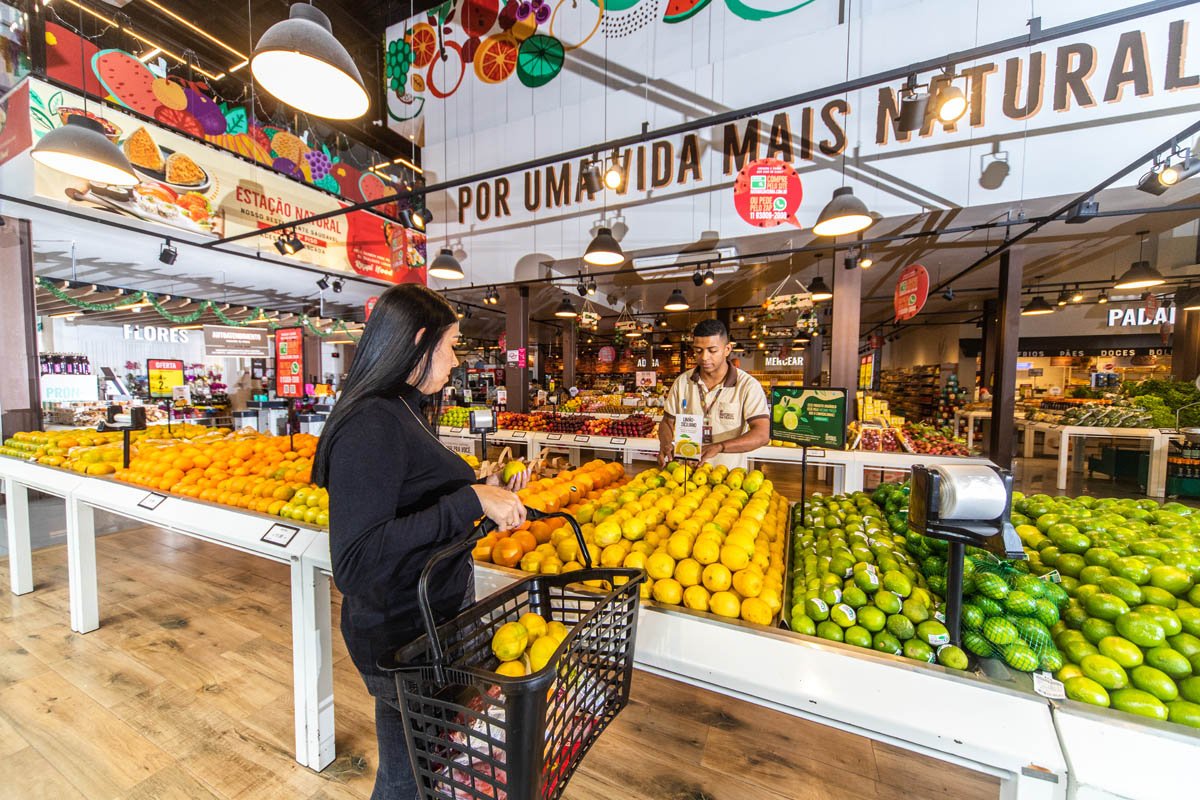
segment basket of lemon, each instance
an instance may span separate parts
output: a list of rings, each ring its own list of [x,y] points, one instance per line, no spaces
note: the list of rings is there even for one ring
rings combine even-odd
[[[395,676],[413,770],[422,800],[454,800],[485,797],[500,800],[556,800],[595,739],[628,703],[642,570],[625,568],[593,568],[581,530],[573,517],[563,513],[544,514],[530,509],[529,519],[564,518],[573,530],[587,566],[567,574],[531,576],[494,593],[439,627],[435,622],[426,592],[433,565],[473,547],[475,537],[434,554],[422,573],[418,588],[425,635],[395,652],[379,666]]]

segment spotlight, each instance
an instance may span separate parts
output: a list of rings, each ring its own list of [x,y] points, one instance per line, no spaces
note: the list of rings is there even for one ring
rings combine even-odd
[[[901,93],[901,102],[897,120],[897,129],[904,134],[919,130],[923,127],[929,96],[926,87],[918,87],[916,75],[911,75]]]
[[[698,268],[693,271],[692,280],[693,284],[698,287],[704,285],[704,277]]]
[[[604,187],[604,181],[600,173],[598,163],[594,161],[584,168],[582,176],[586,190],[589,195],[593,195],[601,191]]]
[[[618,151],[614,150],[612,154],[611,159],[603,177],[604,186],[611,190],[617,190],[624,184],[625,178],[624,172],[620,164]]]
[[[715,282],[715,274],[712,269],[708,269],[703,276],[703,281],[704,285],[713,285]]]
[[[666,328],[668,325],[667,319],[663,316],[658,316],[658,323],[659,327]]]
[[[465,312],[464,308],[460,305],[456,305],[456,314],[457,318],[461,320],[465,317]]]
[[[1056,302],[1056,305],[1061,307],[1067,305],[1070,299],[1070,295],[1065,288],[1061,290]]]
[[[290,232],[286,229],[280,233],[279,237],[275,243],[276,249],[283,255],[294,255],[304,248],[304,244],[296,234],[295,228],[291,228]]]
[[[330,286],[330,282],[327,276],[321,276],[316,282],[316,284],[321,291],[329,290]]]
[[[947,302],[951,302],[955,299],[955,295],[954,291],[952,287],[948,287],[942,294],[942,296]]]
[[[432,213],[428,208],[422,207],[411,212],[411,219],[414,228],[420,231],[424,231],[429,223],[434,219]]]
[[[743,314],[739,313],[736,317],[736,321],[739,323],[744,323],[746,320],[746,316]]]
[[[759,341],[758,344],[758,349],[763,350],[761,349],[765,349],[766,345],[764,341]]]
[[[578,294],[582,297],[586,296],[588,292],[588,288],[581,274],[576,288]]]
[[[336,293],[342,292],[344,285],[344,281],[340,278],[334,278],[331,284],[332,290]]]
[[[874,263],[873,259],[864,251],[864,252],[860,254],[857,260],[858,267],[864,269],[869,269]]]
[[[1189,151],[1180,161],[1163,167],[1158,176],[1159,183],[1169,187],[1200,172],[1200,159],[1192,157]]]
[[[1137,187],[1138,190],[1155,195],[1161,195],[1166,192],[1168,186],[1160,181],[1160,175],[1161,171],[1157,164],[1139,180]]]
[[[160,248],[160,252],[158,257],[160,262],[169,265],[173,265],[178,257],[178,250],[170,244],[170,240],[166,239]]]
[[[1107,304],[1109,300],[1106,290],[1101,290],[1098,297],[1097,302],[1100,304]]]
[[[947,124],[955,122],[961,118],[966,112],[968,105],[966,97],[962,90],[947,80],[942,87],[938,90],[935,107],[937,116],[940,121]]]
[[[1071,303],[1080,303],[1084,299],[1084,295],[1080,288],[1077,285],[1075,289],[1071,295],[1070,300]]]

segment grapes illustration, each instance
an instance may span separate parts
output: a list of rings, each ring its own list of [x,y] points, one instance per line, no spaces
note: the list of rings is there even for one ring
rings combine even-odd
[[[398,96],[403,96],[406,92],[408,77],[412,64],[413,49],[409,41],[405,38],[392,41],[388,44],[386,62],[386,78],[389,88]],[[410,35],[411,31],[406,36]]]

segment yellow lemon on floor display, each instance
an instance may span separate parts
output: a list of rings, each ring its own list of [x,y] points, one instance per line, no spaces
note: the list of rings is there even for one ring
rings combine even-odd
[[[750,562],[750,556],[741,547],[727,543],[721,547],[720,560],[722,564],[730,570],[737,571],[745,568]]]
[[[733,588],[744,598],[756,598],[761,593],[763,585],[763,576],[755,570],[751,569],[744,569],[733,574],[732,579]]]
[[[531,672],[538,672],[547,664],[559,646],[559,642],[548,636],[543,636],[535,641],[531,644],[529,655]]]
[[[528,612],[519,618],[518,622],[526,631],[531,642],[545,634],[547,629],[547,624],[543,617],[538,614],[532,612]]]
[[[626,555],[621,565],[626,568],[639,569],[644,569],[647,556],[642,552],[638,551],[634,551]]]
[[[710,564],[703,569],[702,577],[703,585],[711,592],[720,592],[728,590],[731,585],[731,574],[728,568],[721,564]]]
[[[618,544],[613,544],[604,548],[601,555],[600,566],[607,568],[614,568],[620,566],[626,555],[625,549]]]
[[[664,552],[656,552],[650,556],[647,560],[645,569],[648,575],[655,580],[672,578],[675,567],[675,561],[671,556]]]
[[[709,607],[710,611],[718,615],[731,618],[735,618],[739,616],[740,610],[740,603],[736,595],[727,591],[718,591],[709,598]]]
[[[703,567],[699,562],[692,558],[685,558],[677,563],[673,576],[675,580],[685,587],[691,587],[700,584]]]
[[[655,582],[651,579],[648,578],[639,585],[639,595],[641,599],[648,600],[652,598],[652,594],[653,586]]]
[[[622,534],[625,539],[632,541],[637,541],[644,537],[647,530],[647,524],[641,517],[636,517],[626,521],[622,525]]]
[[[667,578],[660,580],[656,580],[653,589],[653,599],[661,603],[679,605],[682,599],[683,588],[678,581],[671,578]]]
[[[749,622],[766,626],[771,624],[773,613],[770,607],[763,601],[753,596],[742,601],[741,606],[741,618]]]
[[[709,608],[709,592],[702,586],[698,585],[694,585],[689,587],[684,591],[683,598],[683,604],[689,609],[701,611],[707,611]]]
[[[545,635],[560,643],[568,637],[569,629],[563,623],[556,621],[552,621],[547,624]]]
[[[717,562],[720,557],[720,544],[712,538],[705,537],[702,533],[702,537],[697,539],[692,550],[692,557],[698,562],[703,565],[708,565]]]
[[[614,544],[622,538],[622,534],[621,525],[611,519],[606,519],[605,521],[597,524],[593,533],[593,538],[596,545],[600,547],[605,547],[609,545]]]
[[[492,652],[502,661],[511,661],[519,658],[524,652],[529,642],[529,635],[524,626],[516,622],[511,622],[503,625],[493,634],[492,645]]]
[[[677,532],[668,539],[666,546],[667,553],[674,559],[679,560],[686,558],[690,555],[692,546],[692,538],[684,533]]]
[[[504,661],[496,669],[497,674],[510,677],[523,677],[528,674],[523,661],[517,660],[512,661]]]

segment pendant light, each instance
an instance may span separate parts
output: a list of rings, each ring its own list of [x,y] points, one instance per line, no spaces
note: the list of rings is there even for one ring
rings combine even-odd
[[[260,38],[254,50],[250,65],[254,77],[265,90],[284,103],[306,113],[325,118],[346,120],[360,118],[369,108],[370,100],[357,66],[345,48],[333,35],[330,20],[325,14],[311,5],[298,3],[291,6],[288,19],[271,26]]]
[[[556,317],[567,319],[577,317],[578,313],[568,297],[564,297],[554,313]]]
[[[461,264],[454,256],[452,250],[448,248],[442,248],[439,254],[431,263],[428,270],[430,276],[448,280],[460,280],[464,278],[464,274]]]
[[[831,200],[821,212],[812,230],[815,235],[833,237],[855,233],[864,230],[874,223],[874,219],[863,202],[854,196],[852,188],[848,186],[843,186],[834,190]]]
[[[31,152],[32,158],[39,163],[74,177],[94,183],[122,187],[134,186],[140,181],[127,158],[118,147],[105,136],[103,127],[94,120],[82,115],[71,115],[64,125],[49,132],[39,140]]]
[[[665,311],[684,311],[689,309],[690,305],[680,289],[676,287],[671,294],[664,306]]]
[[[814,279],[808,286],[808,289],[814,302],[820,302],[832,299],[833,293],[826,285],[822,277],[818,275]]]
[[[587,263],[594,266],[613,266],[621,264],[625,261],[625,257],[619,244],[613,236],[611,228],[601,227],[587,248],[582,259]]]
[[[1048,303],[1040,295],[1034,297],[1021,312],[1021,316],[1033,316],[1044,315],[1054,313],[1055,308]]]
[[[1154,287],[1165,283],[1165,278],[1154,268],[1150,265],[1149,261],[1142,260],[1133,263],[1129,269],[1120,277],[1114,285],[1113,289],[1137,289]]]

